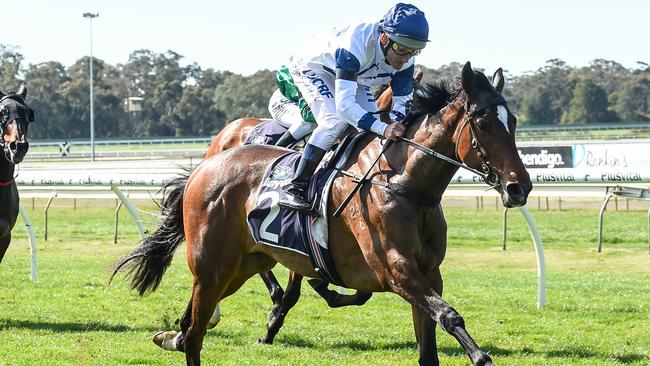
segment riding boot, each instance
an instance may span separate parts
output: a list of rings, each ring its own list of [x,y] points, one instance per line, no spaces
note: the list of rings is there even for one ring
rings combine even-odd
[[[314,216],[319,214],[313,210],[311,205],[307,198],[307,193],[310,179],[320,162],[326,151],[311,144],[307,144],[301,157],[295,177],[292,181],[282,200],[277,203],[280,206]]]
[[[289,131],[286,131],[279,139],[275,144],[275,146],[286,147],[288,147],[293,144],[297,142],[297,141]]]

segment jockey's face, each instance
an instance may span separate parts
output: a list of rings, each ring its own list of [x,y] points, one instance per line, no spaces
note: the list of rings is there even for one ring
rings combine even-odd
[[[407,47],[401,45],[390,40],[384,32],[381,36],[381,41],[382,45],[388,44],[389,46],[386,52],[386,60],[392,68],[399,69],[413,56],[419,54],[421,50]]]
[[[404,64],[408,62],[412,55],[409,53],[404,54],[400,55],[396,51],[391,47],[387,50],[386,59],[390,66],[394,68],[394,69],[398,69],[402,68]]]

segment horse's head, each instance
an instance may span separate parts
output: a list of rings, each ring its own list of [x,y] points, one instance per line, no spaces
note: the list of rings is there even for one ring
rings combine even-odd
[[[27,92],[25,85],[21,85],[17,93],[11,93],[5,94],[0,91],[0,131],[2,135],[2,145],[5,157],[13,164],[18,164],[23,160],[28,150],[29,146],[27,139],[28,127],[29,123],[34,120],[34,111],[25,104],[25,100]]]
[[[527,198],[532,186],[529,175],[520,158],[515,143],[515,133],[517,118],[509,111],[506,99],[501,94],[504,84],[504,78],[500,67],[495,73],[491,85],[483,73],[472,70],[471,65],[468,61],[463,68],[460,80],[463,90],[466,95],[463,120],[459,123],[455,132],[456,150],[457,158],[474,168],[485,173],[487,183],[493,186],[500,194],[505,207],[517,207],[526,204]]]

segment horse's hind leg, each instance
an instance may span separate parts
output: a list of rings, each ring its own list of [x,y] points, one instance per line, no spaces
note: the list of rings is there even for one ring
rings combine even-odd
[[[259,273],[265,284],[273,302],[273,308],[272,313],[280,308],[284,294],[284,291],[279,284],[279,283],[272,271]],[[217,326],[221,319],[221,314],[219,302],[215,308],[211,317],[208,324],[208,329],[212,329]]]
[[[283,325],[285,317],[289,311],[297,302],[300,296],[301,284],[303,276],[297,273],[292,271],[289,277],[289,281],[283,296],[279,304],[276,303],[269,314],[269,320],[267,324],[267,333],[265,337],[258,340],[258,343],[267,344],[272,344],[275,337]]]
[[[186,334],[191,323],[192,303],[192,297],[180,322],[181,332],[172,331],[160,331],[151,338],[153,342],[164,350],[184,352],[183,344],[184,334]]]
[[[334,308],[355,305],[359,306],[365,304],[371,297],[373,293],[357,291],[354,295],[344,295],[332,290],[328,289],[328,282],[318,279],[311,279],[307,281],[313,289],[322,297],[325,299],[329,307]]]
[[[215,307],[219,301],[223,292],[223,286],[220,290],[214,273],[202,274],[194,279],[192,298],[191,323],[186,332],[183,332],[184,336],[182,340],[182,349],[186,355],[186,362],[188,366],[196,366],[200,365],[200,353],[202,346],[204,337],[207,331],[207,326]]]
[[[251,276],[261,271],[267,271],[276,263],[272,258],[260,253],[253,253],[246,256],[239,264],[236,270],[227,270],[223,272],[207,271],[205,266],[201,266],[204,271],[199,275],[195,274],[192,298],[191,319],[187,328],[187,311],[181,323],[184,336],[181,349],[185,351],[187,364],[194,366],[200,364],[200,352],[209,321],[218,302],[236,292]],[[234,277],[228,280],[224,273],[234,273]],[[222,259],[226,254],[222,253]],[[194,272],[197,272],[196,266]]]
[[[279,282],[271,270],[267,272],[263,272],[259,274],[265,284],[273,302],[273,308],[272,313],[278,308],[280,307],[284,293],[284,291],[279,284]]]

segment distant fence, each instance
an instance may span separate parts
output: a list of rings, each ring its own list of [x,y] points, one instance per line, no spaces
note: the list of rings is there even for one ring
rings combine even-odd
[[[633,130],[650,130],[650,122],[613,122],[609,123],[594,123],[578,125],[547,124],[545,125],[519,125],[516,132],[523,135],[532,134],[544,134],[545,139],[555,139],[567,138],[557,132],[572,132],[587,139],[591,139],[583,132],[600,131]],[[121,138],[113,139],[103,139],[95,140],[95,145],[124,145],[128,146],[133,145],[183,144],[190,143],[210,144],[214,136],[198,136],[194,137],[184,137],[174,138],[170,137],[131,139],[125,139]],[[57,140],[47,140],[43,141],[35,140],[29,144],[35,146],[58,146],[62,141],[66,140],[77,146],[86,146],[90,145],[90,140],[82,140],[61,138]],[[648,137],[638,134],[634,135],[627,136],[632,139],[646,138]],[[599,138],[596,134],[595,138]]]

